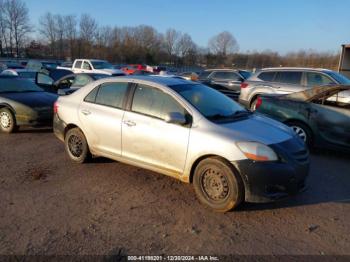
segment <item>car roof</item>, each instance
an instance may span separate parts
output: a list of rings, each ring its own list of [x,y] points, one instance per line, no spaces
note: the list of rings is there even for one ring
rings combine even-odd
[[[268,68],[264,68],[259,70],[260,72],[263,71],[275,71],[294,70],[311,71],[318,71],[331,72],[332,70],[321,68],[316,68],[298,67],[272,67]]]
[[[208,72],[211,71],[211,72],[218,71],[232,71],[237,72],[237,70],[235,69],[229,69],[225,68],[227,69],[209,69],[203,70]]]
[[[196,83],[180,78],[172,77],[156,76],[138,75],[136,76],[131,75],[127,76],[120,76],[116,78],[119,80],[127,80],[125,81],[135,80],[136,82],[140,81],[141,82],[150,82],[161,85],[168,86],[177,85],[190,84],[194,84]],[[117,79],[112,77],[108,79]]]

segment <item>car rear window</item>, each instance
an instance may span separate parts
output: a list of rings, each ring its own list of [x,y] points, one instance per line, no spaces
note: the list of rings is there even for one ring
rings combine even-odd
[[[259,74],[258,77],[260,79],[264,81],[271,81],[269,82],[273,81],[275,74],[275,72],[263,72]]]
[[[292,71],[286,72],[282,71],[284,72],[277,72],[274,82],[299,85],[301,84],[302,72]]]

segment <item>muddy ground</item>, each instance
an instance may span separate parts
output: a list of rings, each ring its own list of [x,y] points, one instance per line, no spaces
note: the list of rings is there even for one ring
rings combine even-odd
[[[102,158],[96,159],[90,164],[79,165],[71,163],[65,154],[63,144],[53,136],[50,130],[27,130],[11,135],[0,135],[0,254],[108,254],[140,255],[175,254],[179,255],[192,254],[300,254],[327,255],[331,254],[350,255],[350,157],[330,152],[318,152],[313,154],[308,190],[294,198],[281,202],[270,204],[245,204],[234,212],[223,214],[213,212],[205,208],[197,201],[192,187],[165,176]]]

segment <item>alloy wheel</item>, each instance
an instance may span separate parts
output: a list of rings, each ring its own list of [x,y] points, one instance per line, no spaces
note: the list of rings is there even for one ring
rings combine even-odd
[[[68,147],[71,154],[75,157],[80,157],[83,152],[83,143],[82,139],[78,136],[74,135],[71,135],[68,140]]]
[[[296,134],[305,142],[307,141],[307,132],[306,134],[305,130],[298,126],[291,126],[291,127]]]
[[[1,126],[3,129],[7,129],[11,127],[11,115],[10,117],[9,113],[5,112],[1,112],[0,117],[0,122]]]

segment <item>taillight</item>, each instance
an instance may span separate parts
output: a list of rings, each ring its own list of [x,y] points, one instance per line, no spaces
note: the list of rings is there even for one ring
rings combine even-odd
[[[247,88],[249,84],[244,82],[242,82],[240,86],[242,88]]]
[[[263,98],[259,97],[258,96],[256,104],[255,109],[258,109],[262,104],[262,99]]]
[[[57,114],[58,112],[58,107],[59,109],[58,102],[56,102],[55,101],[54,106],[53,110],[54,108],[54,113]]]

